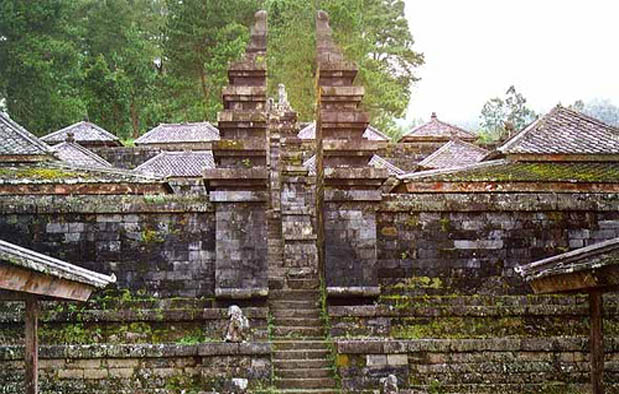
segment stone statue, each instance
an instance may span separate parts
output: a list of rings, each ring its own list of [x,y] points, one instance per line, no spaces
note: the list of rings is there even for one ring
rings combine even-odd
[[[237,305],[233,305],[228,308],[228,315],[229,321],[225,339],[226,342],[242,342],[246,340],[249,330],[249,323],[248,319],[244,316],[242,310]]]
[[[278,86],[278,108],[281,110],[288,110],[290,109],[290,105],[288,101],[286,89],[284,84],[280,83]]]
[[[397,394],[399,391],[397,383],[398,383],[396,376],[392,374],[391,374],[386,377],[387,378],[381,378],[380,382],[382,386],[382,393],[385,394]]]

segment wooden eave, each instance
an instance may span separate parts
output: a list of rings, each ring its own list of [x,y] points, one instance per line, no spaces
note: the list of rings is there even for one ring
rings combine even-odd
[[[603,291],[616,290],[619,286],[619,265],[609,265],[594,269],[542,277],[531,281],[530,284],[535,293],[543,294],[548,293],[583,292],[587,292],[595,289]]]
[[[40,296],[79,301],[86,301],[90,296],[95,287],[85,284],[55,277],[4,262],[0,262],[0,289]]]

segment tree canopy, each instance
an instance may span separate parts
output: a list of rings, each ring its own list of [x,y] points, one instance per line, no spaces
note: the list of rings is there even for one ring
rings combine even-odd
[[[0,102],[4,101],[10,115],[30,130],[41,135],[80,120],[86,117],[123,138],[135,137],[161,122],[216,120],[216,114],[221,108],[221,89],[227,83],[226,70],[229,63],[243,54],[253,14],[259,7],[269,11],[269,81],[272,95],[280,82],[287,86],[290,100],[302,120],[312,120],[314,113],[314,89],[315,55],[314,18],[318,9],[329,11],[336,38],[348,57],[359,65],[358,83],[366,87],[365,107],[371,112],[375,124],[387,130],[395,130],[393,119],[403,116],[410,98],[416,67],[423,63],[423,56],[413,49],[414,42],[404,12],[404,1],[400,0],[122,0],[51,0],[43,2],[25,2],[18,0],[0,1]]]

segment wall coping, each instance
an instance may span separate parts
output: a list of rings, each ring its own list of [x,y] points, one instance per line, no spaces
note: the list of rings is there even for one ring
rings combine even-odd
[[[428,339],[406,340],[387,340],[376,338],[371,338],[359,340],[335,340],[338,354],[377,354],[431,352],[445,353],[454,352],[514,352],[518,351],[543,352],[589,352],[588,337],[549,337],[547,338],[495,338],[473,339]],[[619,337],[605,337],[605,351],[610,352],[619,352]]]
[[[229,343],[223,342],[211,342],[192,345],[168,344],[100,344],[78,345],[51,345],[39,347],[39,359],[91,359],[114,358],[122,359],[131,358],[161,358],[202,356],[206,357],[215,356],[248,356],[271,355],[271,344],[266,342]],[[24,346],[12,345],[10,346],[0,346],[0,361],[24,360]]]
[[[0,214],[61,214],[65,213],[90,214],[119,214],[142,213],[196,213],[213,212],[213,206],[206,195],[150,195],[142,196],[112,195],[100,196],[92,195],[70,196],[0,196]]]
[[[384,194],[382,202],[379,206],[379,212],[481,212],[496,211],[503,212],[508,211],[512,212],[523,211],[528,212],[551,211],[619,211],[619,193],[580,193],[576,194],[554,193],[443,193],[439,194],[431,193],[429,194]]]

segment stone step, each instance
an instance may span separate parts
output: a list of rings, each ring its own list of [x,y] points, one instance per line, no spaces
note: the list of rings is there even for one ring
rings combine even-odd
[[[283,290],[271,290],[269,293],[269,298],[272,300],[307,300],[312,301],[319,300],[320,296],[319,290],[315,289],[285,289]]]
[[[308,278],[306,279],[289,279],[287,280],[287,284],[290,289],[318,289],[319,287],[319,280],[316,278]]]
[[[327,349],[329,344],[325,341],[310,341],[306,340],[304,341],[273,341],[272,343],[274,350],[293,350],[304,349],[302,350],[309,349]]]
[[[280,318],[276,317],[274,320],[275,326],[282,327],[288,327],[293,326],[300,327],[298,326],[307,327],[315,327],[322,326],[322,320],[317,317],[310,318],[304,317],[284,318]]]
[[[301,360],[284,359],[280,360],[276,359],[271,360],[276,371],[284,369],[292,369],[296,370],[300,369],[304,370],[315,369],[321,369],[330,367],[330,361],[325,359],[299,359]]]
[[[312,369],[303,368],[299,369],[279,369],[275,371],[275,376],[278,378],[298,378],[318,378],[331,377],[333,371],[329,368],[320,368]]]
[[[274,351],[273,354],[273,358],[276,359],[325,359],[329,354],[329,350],[313,350],[304,349],[302,350],[296,350]]]
[[[336,389],[277,389],[276,393],[291,394],[340,394],[340,391]],[[274,391],[256,391],[256,393],[261,394],[272,394]]]
[[[275,327],[272,333],[275,337],[294,338],[320,337],[324,336],[324,331],[322,327],[303,327],[288,326],[284,327]]]
[[[300,309],[317,309],[319,305],[319,301],[317,300],[270,300],[269,303],[270,309],[274,311],[277,310]]]
[[[275,382],[275,386],[279,388],[300,389],[304,389],[309,388],[313,389],[317,388],[321,389],[334,388],[336,387],[335,379],[329,377],[327,378],[293,378],[279,379]]]
[[[320,312],[318,308],[311,308],[309,309],[276,309],[272,311],[272,314],[275,319],[280,318],[320,318]]]

